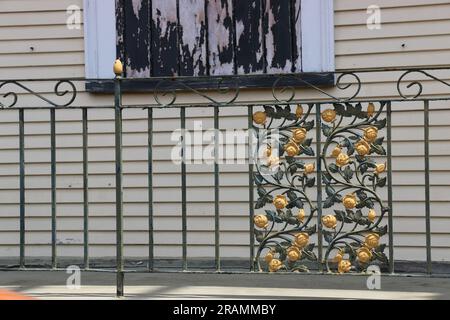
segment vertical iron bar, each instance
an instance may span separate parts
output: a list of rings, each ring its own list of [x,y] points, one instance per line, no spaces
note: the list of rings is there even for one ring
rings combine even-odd
[[[388,187],[388,202],[389,210],[388,221],[389,253],[389,272],[394,274],[394,241],[393,236],[394,232],[393,227],[393,193],[392,189],[393,185],[392,176],[392,119],[391,102],[388,102],[387,105],[387,165]]]
[[[214,192],[215,198],[215,263],[216,271],[220,271],[221,264],[220,261],[220,222],[219,209],[220,211],[219,204],[219,183],[220,185],[219,178],[219,107],[215,105],[214,110],[214,126],[215,130],[214,147],[214,158],[215,156],[214,165],[214,184],[215,188]]]
[[[322,175],[321,177],[322,169],[322,159],[325,163],[326,154],[322,154],[321,147],[321,104],[316,104],[316,108],[315,112],[316,118],[316,161],[317,179],[316,177],[317,185],[317,217],[318,233],[317,231],[318,239],[318,268],[319,272],[323,272],[323,247],[322,224]]]
[[[116,77],[115,80],[115,155],[116,177],[116,267],[117,277],[116,282],[117,296],[120,297],[124,295],[124,275],[123,268],[124,270],[123,255],[123,194],[122,177],[123,173],[122,162],[122,101],[120,77]]]
[[[255,248],[254,227],[254,185],[253,172],[254,168],[253,159],[253,152],[252,148],[253,144],[253,106],[249,106],[248,109],[248,140],[249,138],[248,154],[249,168],[248,166],[249,177],[248,175],[249,181],[249,218],[250,240],[250,271],[255,271],[255,264],[254,258],[255,254],[254,252]]]
[[[148,267],[148,271],[153,271],[154,265],[154,244],[153,221],[153,156],[152,152],[153,140],[153,109],[148,107],[148,219],[149,241],[148,246],[149,244],[148,260],[149,258]]]
[[[84,238],[84,268],[87,269],[89,268],[89,213],[89,208],[88,185],[88,112],[87,108],[82,108],[83,145],[83,208],[84,218],[83,222]]]
[[[430,165],[429,158],[430,154],[429,149],[429,101],[425,99],[424,104],[424,141],[425,171],[425,198],[426,230],[426,249],[427,269],[427,273],[430,274],[432,273],[432,268],[431,245],[431,218],[430,195]]]
[[[20,268],[25,268],[25,172],[24,139],[24,109],[19,109],[19,140],[20,166],[19,170],[20,172]]]
[[[180,111],[181,118],[182,140],[182,154],[181,173],[182,195],[182,255],[182,267],[183,271],[187,271],[187,220],[186,187],[186,111],[183,106]]]
[[[51,130],[50,134],[51,136],[51,226],[52,260],[52,268],[57,268],[57,247],[56,243],[57,239],[56,226],[56,139],[55,116],[55,110],[53,107],[50,111],[51,123],[50,122]]]

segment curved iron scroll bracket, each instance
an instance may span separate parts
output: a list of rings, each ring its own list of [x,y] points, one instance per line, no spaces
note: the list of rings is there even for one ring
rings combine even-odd
[[[353,72],[345,72],[340,74],[336,79],[335,85],[337,89],[344,91],[352,87],[354,88],[352,94],[346,97],[338,97],[301,78],[292,74],[282,75],[275,80],[272,86],[272,95],[274,99],[278,102],[284,103],[288,103],[296,100],[296,90],[294,86],[283,86],[279,84],[285,79],[293,79],[303,86],[312,89],[330,99],[337,102],[345,102],[350,101],[356,98],[361,91],[362,83],[359,76]],[[279,94],[286,94],[288,98],[281,98]],[[344,79],[348,81],[353,78],[354,82],[344,83]]]
[[[227,100],[221,101],[207,94],[180,81],[164,79],[158,82],[154,90],[154,98],[158,105],[162,107],[166,107],[174,105],[177,99],[177,90],[184,90],[195,94],[205,99],[216,106],[224,106],[233,104],[239,96],[240,90],[239,80],[235,78],[233,86],[228,86],[224,87],[223,84],[224,80],[220,78],[215,91],[216,93],[223,96],[227,95],[231,96]],[[161,98],[166,98],[166,101],[165,101]]]
[[[15,80],[9,80],[0,83],[0,89],[9,85],[17,86],[18,87],[47,103],[51,106],[56,108],[61,107],[67,107],[71,105],[75,100],[77,95],[77,91],[76,87],[72,81],[68,80],[58,80],[55,85],[53,91],[56,96],[60,97],[64,97],[66,96],[70,98],[66,103],[60,104],[47,98],[40,94],[34,91],[20,82]],[[0,101],[0,108],[12,108],[16,106],[19,100],[19,96],[17,92],[10,91],[4,94],[3,93],[3,98],[12,100],[7,104],[5,104]],[[65,90],[61,88],[63,85],[67,85],[70,88]]]
[[[409,89],[413,86],[417,88],[417,92],[413,95],[408,97],[403,91],[402,87],[401,86],[402,81],[409,75],[415,73],[421,74],[444,85],[448,87],[450,87],[450,83],[446,82],[427,72],[423,70],[407,70],[401,75],[397,81],[397,90],[400,96],[404,99],[409,99],[407,100],[415,99],[421,96],[423,92],[423,87],[422,83],[418,80],[410,80],[410,83],[405,87]]]

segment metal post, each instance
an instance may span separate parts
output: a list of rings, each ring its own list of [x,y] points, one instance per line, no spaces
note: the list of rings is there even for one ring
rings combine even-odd
[[[149,232],[148,236],[149,238],[148,243],[149,247],[148,258],[148,270],[153,272],[154,264],[154,243],[153,220],[153,156],[152,152],[153,140],[153,111],[151,107],[148,110],[148,232]]]
[[[122,167],[122,122],[121,87],[120,78],[116,76],[115,81],[115,155],[116,177],[116,252],[117,292],[117,296],[120,297],[124,295],[124,275],[123,268],[124,270],[123,259],[123,197],[122,174],[123,174]]]
[[[250,271],[255,271],[255,263],[254,258],[255,254],[254,252],[255,248],[254,223],[254,186],[253,171],[254,169],[252,149],[253,143],[253,106],[248,106],[248,137],[249,141],[248,150],[248,159],[249,163],[248,167],[249,191],[249,214],[250,244]]]
[[[392,189],[393,185],[392,176],[392,123],[392,117],[391,102],[387,102],[387,161],[388,193],[388,204],[389,208],[388,223],[389,250],[389,272],[394,274],[394,244],[393,233],[394,235],[393,226],[393,193]]]
[[[219,179],[219,107],[215,105],[214,110],[214,126],[215,130],[214,145],[214,155],[215,159],[214,164],[214,184],[215,206],[215,263],[216,271],[220,271],[221,264],[220,261],[220,221],[219,192],[220,194],[219,187],[220,184]]]
[[[20,268],[25,268],[25,172],[24,139],[24,110],[19,108],[19,147],[20,169],[19,167],[20,175]]]
[[[181,173],[182,195],[182,270],[185,271],[187,270],[187,206],[186,201],[187,199],[186,194],[187,190],[186,183],[186,126],[186,116],[185,109],[183,106],[180,111],[181,113],[182,144],[182,154]]]
[[[51,134],[51,242],[52,250],[51,248],[52,256],[52,268],[55,269],[57,268],[57,247],[56,240],[57,242],[56,221],[56,139],[55,116],[55,110],[53,107],[50,111],[51,122],[50,120],[51,131],[50,136]]]
[[[89,208],[88,185],[88,112],[87,108],[83,108],[82,111],[83,140],[83,209],[84,217],[83,221],[84,241],[84,268],[87,269],[89,268],[89,220],[88,222],[89,214]]]
[[[425,99],[424,104],[424,141],[425,173],[425,214],[426,222],[425,226],[426,230],[426,249],[427,269],[427,273],[430,274],[432,273],[432,268],[431,245],[431,218],[430,195],[430,165],[429,158],[430,154],[429,149],[429,101]]]
[[[317,174],[316,178],[317,184],[317,214],[318,236],[318,268],[319,272],[323,272],[323,263],[324,265],[323,256],[323,247],[322,224],[322,177],[321,173],[322,169],[322,158],[325,163],[326,154],[322,154],[321,145],[321,104],[316,104],[316,108],[315,112],[316,118],[316,166]]]

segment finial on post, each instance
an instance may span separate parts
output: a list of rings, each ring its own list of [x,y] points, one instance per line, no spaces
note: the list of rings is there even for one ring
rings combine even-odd
[[[123,65],[121,61],[119,60],[121,59],[117,59],[114,64],[113,70],[116,76],[116,77],[120,77],[122,75],[123,71]]]

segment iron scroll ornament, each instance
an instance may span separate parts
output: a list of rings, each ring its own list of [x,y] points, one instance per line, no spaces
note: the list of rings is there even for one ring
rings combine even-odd
[[[385,245],[380,243],[380,238],[387,233],[387,226],[382,224],[383,218],[390,210],[384,203],[378,193],[378,189],[386,186],[387,178],[383,176],[386,169],[386,164],[375,159],[374,155],[385,156],[386,152],[383,146],[384,138],[379,136],[380,131],[387,125],[387,118],[379,119],[387,103],[381,102],[377,111],[374,103],[368,103],[367,111],[363,111],[361,103],[333,104],[333,108],[322,111],[322,121],[321,130],[326,139],[322,151],[321,158],[325,168],[322,174],[322,181],[325,186],[326,198],[322,205],[323,211],[322,222],[324,240],[328,243],[324,258],[327,271],[331,272],[334,267],[341,274],[352,270],[365,271],[370,264],[376,263],[387,264],[389,260],[384,253]],[[332,253],[336,254],[331,258]]]
[[[397,81],[397,90],[400,96],[404,99],[410,100],[419,98],[423,92],[423,84],[418,80],[410,80],[408,85],[405,87],[409,89],[413,87],[417,88],[417,92],[408,97],[408,95],[403,91],[402,87],[402,83],[408,75],[416,73],[417,74],[423,75],[428,78],[436,81],[450,88],[450,83],[444,81],[438,78],[426,71],[422,70],[408,70],[403,72]]]
[[[387,226],[381,226],[383,218],[389,210],[376,192],[387,184],[383,174],[386,169],[385,163],[376,163],[372,154],[383,156],[386,154],[383,144],[384,138],[379,136],[379,132],[386,126],[386,119],[380,119],[385,103],[381,102],[377,112],[373,103],[368,104],[367,111],[363,111],[360,103],[333,104],[333,109],[325,109],[321,115],[323,122],[321,130],[326,139],[320,157],[324,165],[324,169],[321,174],[327,197],[321,204],[324,212],[318,226],[322,232],[324,240],[328,243],[323,262],[329,272],[336,271],[343,274],[352,270],[365,271],[370,264],[378,262],[389,263],[384,251],[385,245],[380,243],[380,238],[387,233]],[[256,112],[253,116],[257,131],[265,130],[265,135],[258,134],[258,148],[266,158],[259,158],[254,176],[259,198],[256,202],[255,209],[267,208],[263,214],[254,215],[255,237],[259,244],[254,263],[257,270],[262,271],[261,259],[264,254],[265,268],[269,272],[286,271],[308,271],[302,260],[318,261],[314,250],[315,244],[310,242],[310,236],[316,233],[317,227],[313,223],[313,215],[317,212],[317,208],[306,192],[317,184],[312,174],[315,170],[314,163],[306,163],[301,159],[301,155],[314,156],[314,152],[311,147],[312,139],[308,137],[309,132],[314,126],[314,120],[307,121],[314,105],[309,105],[307,110],[303,115],[303,108],[298,105],[295,113],[291,112],[291,108],[288,104],[285,108],[265,106],[263,111]],[[274,156],[267,142],[271,137],[274,130],[280,135],[278,153]],[[279,167],[274,172],[261,172],[275,165]],[[326,212],[334,207],[333,214]],[[333,162],[328,161],[330,156],[334,158]],[[329,259],[334,251],[335,257]],[[328,150],[334,146],[331,154]]]
[[[301,272],[309,270],[304,264],[303,260],[317,261],[316,255],[313,250],[316,244],[310,242],[310,237],[317,232],[313,217],[318,210],[306,191],[315,186],[314,163],[306,163],[296,155],[301,154],[314,156],[314,152],[311,146],[313,139],[308,137],[310,132],[314,127],[314,120],[309,120],[313,105],[309,105],[306,113],[300,105],[293,113],[290,106],[265,106],[263,111],[256,112],[252,118],[256,124],[254,128],[258,137],[258,154],[262,154],[256,164],[256,171],[253,176],[257,186],[259,198],[256,202],[255,209],[266,207],[265,214],[259,214],[254,217],[256,240],[260,243],[254,261],[257,270],[262,271],[260,259],[263,254],[266,262],[266,270],[273,272],[284,270]],[[273,137],[276,132],[278,137]],[[274,140],[276,145],[272,147]]]
[[[71,105],[75,100],[77,95],[77,91],[76,87],[72,81],[68,80],[57,80],[53,90],[54,94],[59,97],[69,97],[66,103],[58,103],[45,97],[41,94],[34,91],[20,82],[15,80],[8,80],[0,83],[0,89],[9,85],[15,86],[19,88],[45,102],[49,105],[56,108],[61,107],[67,107]],[[11,100],[9,103],[5,104],[0,101],[0,108],[12,108],[16,106],[19,100],[19,96],[17,92],[13,91],[9,91],[3,94],[3,98]],[[68,88],[64,90],[63,87],[67,86]]]

